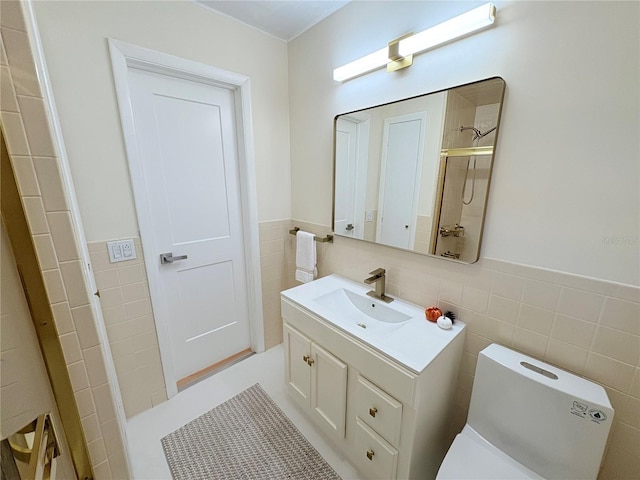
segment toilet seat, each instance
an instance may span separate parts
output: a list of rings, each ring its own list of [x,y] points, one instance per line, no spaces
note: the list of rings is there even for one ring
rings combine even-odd
[[[442,480],[517,480],[532,479],[539,480],[543,478],[513,459],[489,443],[472,429],[468,424],[456,437],[440,467],[436,478]]]

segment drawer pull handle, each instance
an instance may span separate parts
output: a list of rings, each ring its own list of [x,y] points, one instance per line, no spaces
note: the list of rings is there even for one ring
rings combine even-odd
[[[377,411],[378,411],[376,407],[373,407],[369,409],[369,415],[375,418],[376,416]]]
[[[308,365],[311,366],[316,362],[311,358],[309,357],[307,361]]]
[[[369,460],[373,460],[374,452],[373,450],[368,450],[366,453],[366,455]]]

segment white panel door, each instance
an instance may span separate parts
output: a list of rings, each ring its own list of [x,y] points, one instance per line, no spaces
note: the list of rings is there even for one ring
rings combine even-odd
[[[424,148],[424,135],[426,124],[424,113],[407,115],[386,120],[383,137],[385,141],[383,153],[381,184],[381,194],[379,211],[378,234],[378,242],[388,245],[407,249],[412,248],[415,235],[415,225],[417,218],[417,209],[422,160]]]
[[[143,253],[153,259],[161,294],[152,296],[154,312],[166,320],[170,336],[175,379],[181,379],[250,347],[246,281],[233,96],[230,90],[198,82],[131,68],[129,72],[131,105],[151,221],[154,251]],[[167,253],[184,258],[161,264],[160,256]]]
[[[335,190],[334,231],[341,235],[354,236],[356,219],[355,218],[356,177],[357,145],[357,123],[340,118],[336,121],[335,169]]]

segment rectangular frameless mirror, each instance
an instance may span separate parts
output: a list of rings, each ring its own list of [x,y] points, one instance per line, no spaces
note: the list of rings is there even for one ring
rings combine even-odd
[[[494,153],[505,87],[504,79],[496,77],[445,90],[339,115],[335,118],[334,187],[333,228],[335,234],[467,263],[476,262],[479,255]]]

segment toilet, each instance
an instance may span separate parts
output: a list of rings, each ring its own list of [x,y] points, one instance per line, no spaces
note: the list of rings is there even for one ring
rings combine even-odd
[[[596,479],[598,474],[614,413],[606,393],[601,386],[530,357],[493,343],[479,353],[467,422],[463,429],[456,437],[438,471],[437,479],[492,479]]]

